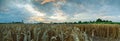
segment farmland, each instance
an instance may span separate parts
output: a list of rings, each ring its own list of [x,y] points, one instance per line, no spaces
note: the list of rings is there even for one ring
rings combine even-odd
[[[0,41],[120,41],[120,25],[118,24],[0,24]]]

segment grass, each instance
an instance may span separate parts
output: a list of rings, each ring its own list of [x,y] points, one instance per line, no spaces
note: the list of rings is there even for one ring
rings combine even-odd
[[[119,38],[120,40],[120,25],[118,24],[0,24],[0,41],[120,41]]]

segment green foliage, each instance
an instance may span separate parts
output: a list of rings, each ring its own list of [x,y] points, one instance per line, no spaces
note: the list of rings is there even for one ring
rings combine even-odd
[[[80,21],[78,21],[78,23],[83,23]]]
[[[120,24],[119,22],[113,22],[111,20],[104,20],[99,18],[94,21],[83,21],[83,22],[82,21],[77,21],[77,22],[61,22],[61,23],[55,23],[55,22],[52,22],[47,24]],[[23,20],[21,22],[1,23],[0,24],[24,24]],[[46,24],[47,23],[39,22],[39,23],[36,23],[36,24]],[[35,23],[34,24],[35,24]]]
[[[99,18],[95,21],[98,22],[103,22],[103,20]]]
[[[115,23],[110,20],[103,20],[99,18],[95,21],[83,21],[85,22],[78,21],[78,24],[117,24]]]

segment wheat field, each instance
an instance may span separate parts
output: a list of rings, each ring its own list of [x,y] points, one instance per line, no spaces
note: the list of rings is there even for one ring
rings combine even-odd
[[[0,24],[0,41],[120,41],[120,25],[118,24]]]

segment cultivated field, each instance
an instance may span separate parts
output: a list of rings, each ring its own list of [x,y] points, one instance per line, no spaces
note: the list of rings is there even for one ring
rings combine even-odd
[[[0,41],[120,41],[120,25],[116,24],[0,24]]]

